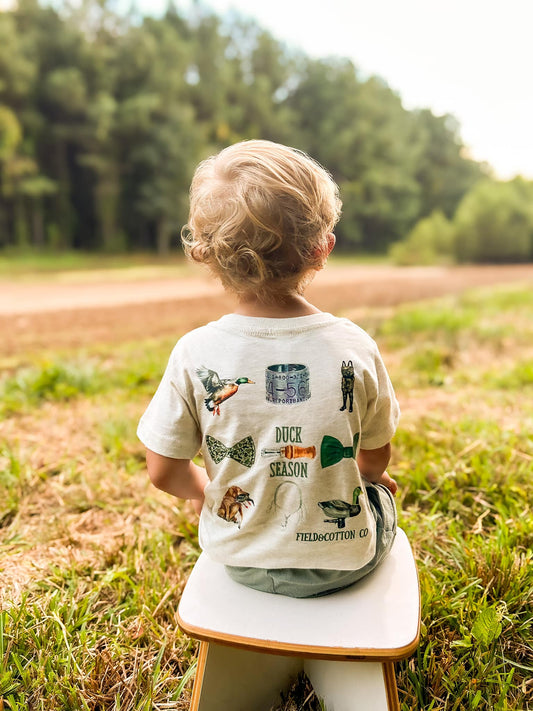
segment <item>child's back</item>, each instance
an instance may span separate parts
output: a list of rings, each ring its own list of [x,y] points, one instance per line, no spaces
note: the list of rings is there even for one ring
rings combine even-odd
[[[335,241],[330,231],[340,213],[336,189],[328,174],[308,157],[278,145],[253,141],[227,148],[225,161],[218,157],[201,165],[193,183],[187,249],[195,259],[207,263],[239,301],[237,311],[184,336],[174,349],[164,379],[140,423],[139,435],[150,451],[149,470],[155,484],[174,494],[203,500],[199,531],[201,547],[213,558],[225,563],[234,579],[260,589],[298,596],[320,594],[350,584],[374,567],[393,544],[396,511],[389,490],[395,491],[395,483],[384,473],[399,412],[392,387],[374,341],[352,322],[323,313],[306,302],[301,293],[315,270],[322,267]],[[208,475],[189,462],[201,450]]]

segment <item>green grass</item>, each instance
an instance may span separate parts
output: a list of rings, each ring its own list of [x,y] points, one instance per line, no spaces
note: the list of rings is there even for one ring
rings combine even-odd
[[[149,252],[107,254],[78,251],[54,251],[33,249],[23,250],[5,249],[0,251],[0,280],[3,278],[24,280],[45,279],[78,280],[82,274],[86,280],[101,278],[101,273],[105,272],[106,279],[156,278],[167,275],[172,276],[179,274],[198,273],[198,268],[186,261],[180,246],[176,246],[168,255],[159,255]],[[333,255],[330,259],[330,264],[341,266],[357,264],[368,265],[377,265],[390,263],[387,257],[382,255],[343,253]]]
[[[446,297],[428,302],[421,302],[400,306],[392,317],[383,322],[378,330],[379,336],[388,340],[391,345],[402,346],[412,340],[428,343],[434,341],[457,345],[462,338],[466,338],[470,346],[473,338],[480,343],[488,343],[495,347],[507,344],[504,339],[524,341],[530,339],[533,332],[533,322],[531,315],[533,308],[533,291],[529,286],[510,286],[491,289],[479,289],[468,291],[461,295]]]
[[[152,392],[160,377],[174,341],[165,340],[154,348],[149,340],[140,353],[136,345],[129,344],[78,352],[74,354],[63,353],[59,355],[51,352],[44,357],[40,354],[32,363],[25,362],[17,366],[12,363],[0,380],[0,414],[5,416],[19,412],[26,412],[47,402],[68,402],[84,396],[88,397],[113,392],[127,394],[134,389],[136,395]]]
[[[106,254],[75,251],[21,250],[0,250],[0,277],[10,277],[30,278],[58,274],[63,274],[67,276],[72,272],[75,277],[79,271],[121,270],[127,274],[128,270],[152,268],[164,269],[170,267],[184,267],[185,261],[180,248],[165,257],[150,253],[120,254]]]
[[[135,435],[136,424],[164,368],[171,346],[169,339],[132,345],[98,346],[80,351],[49,352],[31,362],[12,362],[0,385],[2,423],[0,438],[0,576],[0,696],[6,709],[27,711],[188,709],[197,645],[179,632],[176,622],[177,600],[199,552],[195,519],[190,506],[157,492],[146,479],[142,448]],[[526,711],[533,708],[532,604],[533,600],[533,409],[531,362],[533,294],[522,286],[493,290],[476,290],[460,296],[399,307],[385,318],[382,311],[368,314],[404,410],[390,470],[399,483],[400,524],[409,536],[417,560],[422,598],[422,636],[414,657],[396,665],[402,711]],[[282,708],[318,711],[320,703],[301,679]]]

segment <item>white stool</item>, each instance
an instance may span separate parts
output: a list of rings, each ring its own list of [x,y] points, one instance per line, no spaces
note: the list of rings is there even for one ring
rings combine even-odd
[[[191,574],[178,608],[178,624],[185,633],[201,642],[190,711],[269,711],[280,699],[280,692],[287,690],[300,671],[305,671],[317,695],[324,701],[327,711],[399,711],[394,662],[410,656],[419,644],[420,600],[416,566],[406,534],[399,528],[391,553],[378,568],[353,586],[324,597],[299,599],[261,592],[247,588],[231,580],[220,563],[215,563],[202,553]]]

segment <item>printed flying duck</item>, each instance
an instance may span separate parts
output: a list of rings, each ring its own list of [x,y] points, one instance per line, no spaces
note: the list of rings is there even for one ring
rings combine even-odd
[[[336,523],[339,529],[345,527],[345,522],[347,518],[355,516],[359,514],[361,510],[361,507],[358,502],[359,496],[361,493],[361,487],[356,487],[353,491],[353,499],[352,504],[338,499],[320,502],[318,504],[325,514],[331,517],[330,519],[325,519],[325,522]]]
[[[208,396],[204,401],[207,409],[214,414],[220,415],[220,404],[224,401],[231,397],[237,392],[240,385],[245,384],[252,384],[255,382],[245,377],[240,377],[236,379],[220,379],[218,374],[214,371],[204,367],[196,369],[196,372],[203,384]]]

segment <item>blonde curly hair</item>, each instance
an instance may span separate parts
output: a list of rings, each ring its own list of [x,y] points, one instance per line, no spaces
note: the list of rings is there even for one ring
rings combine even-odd
[[[314,269],[322,267],[328,252],[328,237],[340,217],[341,205],[336,184],[325,169],[302,151],[265,140],[249,140],[232,145],[198,165],[191,184],[189,221],[182,230],[182,240],[185,252],[192,260],[207,265],[224,286],[239,296],[252,294],[262,301],[282,298],[295,291],[301,294]]]

